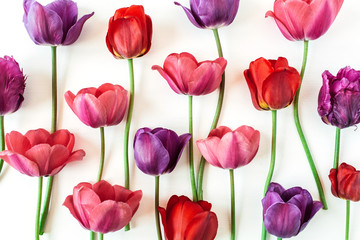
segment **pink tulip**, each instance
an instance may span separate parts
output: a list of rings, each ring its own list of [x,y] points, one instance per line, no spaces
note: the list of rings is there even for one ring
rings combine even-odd
[[[106,233],[119,230],[128,224],[139,207],[139,203],[142,197],[142,191],[140,190],[133,192],[118,185],[111,186],[107,181],[102,180],[93,185],[89,183],[83,182],[74,187],[73,194],[68,196],[63,204],[78,221],[85,228],[95,232]]]
[[[260,136],[260,132],[248,126],[242,126],[233,131],[229,128],[224,126],[220,126],[220,127],[213,129],[209,134],[208,138],[202,140],[198,140],[196,143],[201,153],[204,157],[211,165],[219,167],[225,169],[235,169],[241,166],[246,165],[252,161],[258,150]]]
[[[0,152],[0,158],[22,173],[31,176],[52,176],[58,173],[64,166],[70,162],[80,160],[85,156],[85,152],[82,150],[73,151],[74,143],[75,140],[74,135],[67,130],[59,130],[51,134],[47,131],[43,129],[38,129],[36,130],[30,130],[24,135],[16,131],[12,131],[6,135],[6,143],[8,150]]]
[[[152,69],[158,71],[165,79],[173,90],[174,91],[179,94],[185,94],[193,96],[209,94],[218,88],[222,80],[222,74],[224,73],[227,62],[223,57],[219,58],[213,61],[209,61],[197,62],[194,56],[189,53],[184,52],[179,54],[175,53],[169,55],[165,60],[163,68],[157,65],[153,65]]]
[[[335,19],[342,5],[344,0],[275,0],[274,7],[274,12],[270,11],[266,12],[266,17],[273,17],[281,32],[287,39],[292,41],[297,40],[314,40],[325,34]]]
[[[113,85],[109,83],[105,83],[98,88],[86,88],[82,89],[75,95],[70,91],[65,92],[65,99],[68,104],[72,110],[84,124],[94,128],[116,125],[121,122],[126,112],[128,103],[127,92],[124,88],[119,85]]]

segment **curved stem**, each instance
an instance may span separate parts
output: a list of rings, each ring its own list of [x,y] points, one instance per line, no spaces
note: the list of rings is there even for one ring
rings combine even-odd
[[[216,127],[218,123],[220,115],[222,108],[224,96],[225,88],[225,71],[222,76],[222,80],[219,88],[219,92],[217,105],[216,110],[210,130],[210,131]],[[198,183],[197,190],[198,200],[202,200],[203,198],[203,180],[205,165],[206,161],[205,161],[204,157],[201,157],[198,173],[198,177],[197,181]],[[223,54],[220,40],[218,32],[218,29],[213,29],[213,32],[217,47],[219,57],[223,57]]]
[[[5,136],[4,127],[4,116],[1,115],[0,118],[0,149],[1,147],[0,151],[6,150],[5,149],[5,139],[4,134]],[[0,160],[0,173],[1,173],[3,166],[4,162],[1,158]]]
[[[38,180],[38,199],[36,212],[35,227],[35,240],[39,240],[39,222],[41,206],[42,191],[43,177],[39,177]]]
[[[162,236],[160,223],[159,210],[158,212],[159,202],[159,176],[155,176],[155,215],[156,225],[158,240],[162,240]]]
[[[103,240],[104,239],[103,234],[104,233],[98,233],[99,239],[99,240]]]
[[[294,100],[294,119],[297,130],[304,149],[306,155],[312,172],[314,178],[317,186],[320,198],[321,201],[323,205],[323,209],[327,210],[327,205],[322,185],[314,162],[311,154],[301,126],[300,123],[298,109],[299,100],[299,96],[301,85],[300,83],[300,86],[295,95]],[[308,48],[308,40],[304,40],[304,46],[303,61],[300,75],[301,77],[301,84],[302,82],[305,70],[307,60]]]
[[[333,168],[337,170],[338,169],[339,161],[340,144],[340,141],[341,129],[336,127],[336,131],[335,144],[334,157],[334,161]]]
[[[346,227],[345,236],[345,240],[348,240],[349,239],[349,235],[350,221],[350,201],[348,200],[346,200]]]
[[[101,145],[101,146],[100,163],[98,173],[97,182],[101,181],[104,164],[105,156],[105,140],[104,127],[100,127],[100,131]]]
[[[193,122],[192,105],[193,107],[192,100],[192,96],[188,96],[189,114],[189,121],[188,119],[189,125],[189,132],[191,135],[191,137],[189,141],[189,163],[190,175],[191,185],[193,197],[193,201],[196,202],[197,202],[197,193],[195,179],[194,163],[193,158]]]
[[[230,183],[231,201],[231,240],[235,240],[235,193],[234,182],[234,178],[233,169],[231,169],[229,170],[230,176]]]
[[[95,232],[91,231],[90,232],[90,240],[95,240]]]

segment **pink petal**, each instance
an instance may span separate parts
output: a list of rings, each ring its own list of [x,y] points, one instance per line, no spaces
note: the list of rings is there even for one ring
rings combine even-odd
[[[85,228],[87,227],[83,224],[82,220],[78,214],[78,213],[74,205],[73,196],[74,195],[70,195],[68,196],[67,196],[63,204],[63,206],[67,207],[74,218],[76,218],[81,225]]]
[[[58,144],[67,147],[68,151],[71,152],[72,152],[75,140],[75,139],[74,135],[69,132],[70,131],[63,129],[59,129],[61,130],[58,130],[49,136],[48,142],[50,145],[51,146]]]
[[[64,95],[64,97],[68,105],[74,113],[73,103],[75,99],[75,96],[71,91],[67,91]]]
[[[41,128],[36,130],[31,130],[26,133],[25,136],[26,137],[27,137],[30,142],[31,146],[34,146],[38,144],[47,143],[49,136],[50,138],[50,133],[46,130]]]
[[[208,162],[212,165],[214,166],[221,167],[217,154],[218,152],[218,147],[220,140],[220,138],[216,137],[209,137],[203,140],[198,140],[196,143],[198,147],[199,150],[206,160]]]
[[[31,148],[31,145],[29,140],[24,136],[20,133],[16,131],[13,131],[7,134],[6,135],[6,139],[5,139],[8,150],[21,154],[24,154],[27,150]]]
[[[113,186],[106,181],[105,180],[101,180],[93,185],[93,189],[95,192],[99,197],[102,202],[106,201],[107,200],[115,200],[115,191]]]
[[[38,165],[40,176],[45,176],[49,174],[49,161],[51,152],[51,148],[50,145],[46,144],[38,144],[30,149],[25,153],[25,157],[26,157]]]
[[[34,176],[39,177],[40,175],[39,168],[37,164],[24,156],[10,151],[3,151],[1,152],[0,153],[0,158],[2,159],[11,166],[23,174],[25,174],[29,176]]]
[[[233,131],[229,128],[225,126],[220,126],[214,129],[209,133],[208,137],[215,137],[222,138],[226,133],[231,132]]]
[[[158,65],[153,65],[152,68],[152,70],[157,70],[160,74],[168,83],[170,87],[175,93],[179,94],[183,94],[182,90],[176,85],[175,80],[173,80],[171,76],[162,68]]]

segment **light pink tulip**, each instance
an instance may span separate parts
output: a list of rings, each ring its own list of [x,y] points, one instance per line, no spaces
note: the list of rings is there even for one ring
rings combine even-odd
[[[105,83],[98,88],[86,88],[82,89],[75,95],[70,91],[65,92],[65,99],[68,104],[72,110],[84,124],[94,128],[116,125],[121,122],[124,116],[127,109],[128,101],[128,94],[126,90],[119,85],[114,85],[109,83]]]
[[[6,143],[8,150],[0,152],[0,158],[22,173],[31,176],[52,176],[56,174],[69,162],[80,160],[85,156],[85,152],[82,150],[73,151],[74,143],[75,140],[74,135],[67,130],[59,130],[51,134],[47,131],[43,129],[39,129],[35,130],[30,130],[24,135],[16,131],[12,131],[6,135]]]
[[[194,56],[189,53],[184,52],[179,54],[175,53],[170,54],[165,60],[163,68],[157,65],[153,65],[152,69],[158,71],[165,79],[173,90],[174,91],[179,94],[185,94],[193,96],[209,94],[218,88],[222,80],[222,74],[224,73],[227,62],[223,57],[219,58],[213,61],[209,61],[197,62]]]
[[[139,203],[142,197],[142,191],[140,190],[133,192],[118,185],[113,186],[104,180],[102,180],[93,185],[85,182],[81,183],[74,187],[73,194],[68,196],[63,204],[78,221],[85,228],[95,232],[106,233],[119,230],[128,224],[139,207]]]
[[[274,12],[270,11],[266,12],[266,17],[273,17],[281,32],[287,39],[292,41],[297,40],[314,40],[325,34],[335,19],[342,5],[344,0],[275,0],[274,7]]]
[[[225,169],[235,169],[241,166],[246,165],[252,161],[258,150],[260,137],[260,132],[248,126],[242,126],[233,131],[229,128],[224,126],[220,126],[210,132],[208,138],[202,140],[198,140],[196,143],[201,153],[204,157],[211,165],[219,167]]]

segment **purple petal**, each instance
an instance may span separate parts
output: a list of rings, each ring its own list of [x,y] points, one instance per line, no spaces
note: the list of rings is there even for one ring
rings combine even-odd
[[[63,30],[64,36],[65,38],[66,34],[70,28],[72,26],[75,24],[78,16],[78,9],[76,3],[70,0],[57,0],[53,2],[52,2],[43,8],[48,9],[53,11],[57,13],[57,14],[61,19],[63,23]]]
[[[285,190],[280,184],[273,182],[272,181],[269,185],[267,192],[275,192],[281,195]]]
[[[188,8],[183,6],[179,3],[174,1],[175,5],[181,6],[185,12],[188,18],[192,24],[199,28],[206,28],[204,24],[202,22],[198,16],[194,15],[194,13]]]
[[[69,45],[75,42],[78,38],[82,30],[84,24],[88,19],[94,15],[94,12],[93,12],[90,14],[85,15],[76,22],[69,30],[66,35],[66,37],[62,45]]]
[[[307,212],[303,223],[302,224],[300,230],[301,231],[306,227],[309,222],[313,217],[323,206],[323,204],[319,201],[314,201],[311,208],[310,207],[311,211],[309,213]]]
[[[301,212],[301,223],[303,223],[306,216],[306,212],[307,214],[308,210],[311,210],[313,202],[312,198],[309,192],[305,190],[303,190],[298,194],[294,195],[287,203],[293,204],[297,206]]]
[[[328,71],[324,71],[322,75],[323,80],[323,84],[320,90],[318,100],[318,112],[321,117],[328,115],[328,114],[331,110],[332,106],[331,104],[330,85],[329,87],[330,80],[334,78],[334,76]]]
[[[336,126],[340,128],[345,128],[354,125],[358,124],[360,121],[360,92],[353,92],[344,90],[344,92],[340,92],[336,94],[333,98],[333,107],[332,111],[329,115],[328,118],[331,124]]]
[[[269,207],[276,203],[281,203],[285,202],[281,199],[281,197],[278,193],[274,192],[270,192],[268,191],[265,195],[265,197],[261,200],[263,208],[263,214],[264,216],[266,212]]]
[[[284,202],[288,202],[292,197],[298,194],[301,194],[303,190],[301,187],[292,187],[292,188],[285,190],[281,195],[281,196],[284,201]]]

